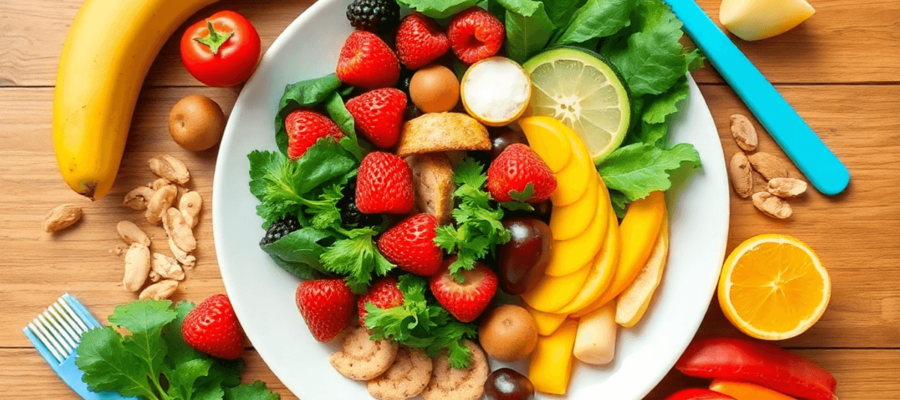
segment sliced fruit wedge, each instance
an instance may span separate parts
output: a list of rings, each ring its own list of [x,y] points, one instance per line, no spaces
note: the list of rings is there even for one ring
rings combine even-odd
[[[565,314],[549,313],[536,310],[526,305],[525,308],[531,314],[534,319],[538,329],[538,334],[542,336],[546,336],[550,335],[558,329],[566,319],[567,315]]]
[[[656,243],[647,262],[635,279],[618,297],[615,317],[616,323],[627,328],[636,325],[645,313],[655,291],[660,284],[667,259],[669,244],[669,233],[668,220],[664,217]]]
[[[606,201],[606,196],[598,196],[600,199],[595,206],[591,222],[584,232],[569,240],[559,241],[553,241],[551,258],[544,273],[551,276],[562,276],[572,274],[580,265],[590,264],[602,248],[609,222],[610,205]],[[588,218],[587,214],[581,218]],[[605,187],[600,190],[605,191]]]
[[[600,297],[609,286],[615,274],[620,250],[620,239],[618,223],[615,214],[611,211],[609,215],[609,224],[603,248],[593,261],[592,269],[585,281],[585,283],[578,295],[568,304],[555,312],[560,313],[573,313],[581,310],[585,308]]]
[[[554,206],[560,207],[569,205],[577,201],[584,195],[587,190],[587,186],[592,183],[591,176],[598,174],[583,141],[570,129],[566,129],[565,132],[569,138],[572,150],[572,154],[568,164],[564,168],[554,175],[558,183],[556,191],[553,192],[550,199]]]
[[[627,90],[623,80],[613,66],[598,54],[582,49],[564,47],[546,51],[527,61],[523,66],[530,75],[533,87],[530,105],[532,116],[548,116],[558,119],[573,130],[583,139],[594,161],[600,161],[618,147],[622,142],[629,127],[631,107]]]
[[[606,192],[605,186],[599,178],[599,174],[593,174],[590,179],[594,182],[588,184],[586,192],[581,198],[574,203],[561,207],[554,206],[551,214],[550,227],[553,239],[560,241],[572,239],[583,233],[591,223],[592,219],[586,217],[594,214],[598,206],[599,196],[601,191]]]
[[[569,163],[572,152],[571,142],[566,133],[567,127],[557,120],[549,117],[526,117],[518,120],[518,124],[528,140],[530,146],[545,162],[554,174],[558,173]]]
[[[578,322],[573,320],[566,320],[560,328],[550,336],[540,336],[532,354],[529,369],[529,378],[532,382],[536,391],[544,393],[562,395],[566,393],[571,374],[574,359],[573,352],[576,337]]]
[[[586,264],[569,275],[557,277],[544,275],[534,289],[525,293],[521,296],[525,303],[536,310],[546,312],[554,312],[567,304],[578,294],[584,283],[591,269],[591,264]]]

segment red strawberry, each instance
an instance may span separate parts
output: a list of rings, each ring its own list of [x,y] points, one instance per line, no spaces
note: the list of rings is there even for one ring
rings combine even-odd
[[[182,334],[186,343],[197,350],[219,358],[234,360],[242,356],[244,345],[244,335],[228,297],[223,294],[217,294],[209,297],[186,315],[182,327]]]
[[[462,61],[470,64],[497,54],[504,42],[505,32],[503,23],[489,12],[477,6],[463,11],[453,18],[448,28],[448,34],[454,54]]]
[[[342,279],[328,279],[326,280],[311,280],[302,282],[297,288],[296,297],[297,306],[312,334],[318,341],[325,342],[331,341],[345,328],[350,325],[354,312],[356,297]]]
[[[300,158],[308,149],[315,144],[318,139],[329,136],[333,137],[336,141],[343,137],[341,130],[333,121],[323,115],[316,112],[305,109],[299,109],[289,113],[285,120],[285,127],[288,138],[288,155],[293,160]]]
[[[400,23],[397,34],[396,43],[397,53],[402,63],[409,69],[418,69],[428,64],[441,56],[450,49],[450,41],[447,35],[441,31],[440,27],[434,20],[419,13],[413,13],[404,18]]]
[[[364,306],[368,303],[372,303],[376,307],[382,309],[388,309],[402,305],[404,301],[403,293],[398,289],[397,285],[398,281],[395,277],[383,277],[373,282],[369,287],[367,293],[359,298],[358,303],[359,317],[360,325],[365,327],[365,317],[368,313]]]
[[[406,162],[398,156],[384,152],[371,152],[361,161],[358,173],[356,192],[356,204],[360,212],[368,214],[382,213],[397,214],[405,214],[410,212],[414,205],[414,192],[412,180],[412,173]]]
[[[371,89],[394,86],[399,78],[400,68],[398,59],[389,47],[376,35],[370,32],[357,30],[350,35],[341,49],[336,74],[341,81],[350,85]]]
[[[523,144],[511,144],[490,165],[487,175],[487,187],[492,197],[497,201],[504,202],[515,200],[536,203],[543,201],[549,198],[556,188],[557,182],[552,172],[545,162],[529,147]]]
[[[373,90],[351,99],[346,103],[346,107],[353,117],[357,127],[363,135],[378,147],[387,148],[396,144],[400,131],[407,102],[406,93],[392,87]]]
[[[449,265],[456,260],[454,256],[444,261],[442,272],[430,278],[430,287],[436,299],[449,313],[462,322],[470,322],[476,319],[488,306],[497,290],[498,278],[490,268],[483,264],[476,262],[473,270],[460,270],[465,282],[461,283],[454,280],[448,269]]]
[[[387,259],[396,264],[404,271],[423,276],[431,276],[438,272],[443,258],[442,250],[432,242],[436,236],[437,219],[433,215],[425,214],[416,214],[406,219],[383,233],[378,242],[378,248]]]

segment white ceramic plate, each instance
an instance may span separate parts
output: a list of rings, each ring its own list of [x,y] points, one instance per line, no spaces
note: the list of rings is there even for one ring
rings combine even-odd
[[[356,399],[369,398],[364,384],[345,379],[330,366],[327,358],[335,349],[335,344],[325,345],[314,340],[295,306],[294,295],[298,280],[276,266],[257,244],[264,233],[254,209],[258,202],[250,193],[247,154],[253,150],[277,150],[273,130],[273,119],[285,85],[333,72],[341,45],[352,30],[344,15],[349,0],[320,0],[296,19],[281,35],[264,56],[257,71],[243,89],[230,117],[220,149],[215,174],[212,208],[217,255],[227,292],[247,335],[266,363],[291,391],[303,400]],[[615,362],[602,368],[577,365],[569,389],[568,399],[640,399],[654,387],[670,369],[693,337],[706,311],[715,288],[725,250],[729,213],[729,199],[723,152],[713,120],[700,92],[691,79],[688,103],[675,122],[671,141],[693,143],[701,156],[704,168],[683,176],[667,194],[671,227],[671,248],[663,282],[642,322],[636,327],[620,331]],[[527,364],[521,363],[512,366],[527,373]]]

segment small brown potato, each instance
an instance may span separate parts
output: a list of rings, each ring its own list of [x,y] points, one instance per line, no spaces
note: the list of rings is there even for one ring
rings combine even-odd
[[[216,102],[207,97],[200,95],[190,95],[178,101],[171,111],[169,117],[169,131],[174,141],[187,150],[199,152],[213,147],[221,140],[226,124],[226,119],[222,110]]]
[[[479,328],[479,341],[484,350],[492,357],[500,361],[510,362],[522,359],[531,354],[535,347],[538,339],[538,331],[535,321],[528,311],[522,307],[514,305],[502,305],[493,309],[483,318]]]
[[[414,104],[423,112],[443,112],[452,110],[456,105],[459,99],[460,91],[459,82],[455,74],[449,68],[439,65],[432,65],[421,69],[416,72],[411,79],[409,88],[410,96]]]

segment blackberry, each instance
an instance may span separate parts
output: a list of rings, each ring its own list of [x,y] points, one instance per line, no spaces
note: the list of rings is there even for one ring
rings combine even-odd
[[[266,233],[260,242],[260,246],[271,244],[295,231],[299,230],[301,227],[299,222],[296,217],[287,216],[289,217],[284,217],[272,223],[267,230]]]
[[[356,179],[349,181],[342,191],[342,198],[338,201],[337,206],[341,213],[342,227],[353,229],[368,226],[380,225],[382,221],[379,214],[366,214],[359,211],[356,204]]]
[[[357,29],[369,31],[378,34],[384,35],[389,33],[396,29],[399,24],[399,6],[395,0],[355,0],[348,6],[346,15],[352,26]]]

